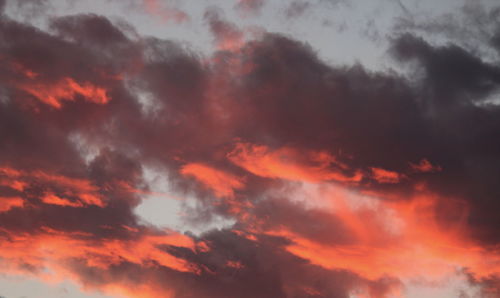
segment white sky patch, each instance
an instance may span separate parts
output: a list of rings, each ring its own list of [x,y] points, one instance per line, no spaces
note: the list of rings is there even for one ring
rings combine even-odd
[[[357,191],[351,190],[336,183],[328,182],[311,183],[307,182],[289,182],[285,187],[273,190],[269,192],[269,195],[274,196],[282,196],[286,195],[291,201],[301,203],[307,208],[325,209],[324,208],[335,210],[336,206],[339,203],[337,198],[341,198],[347,205],[347,206],[353,210],[362,209],[360,208],[377,209],[380,205],[380,198],[361,194]]]
[[[393,292],[388,294],[386,298],[469,298],[483,298],[481,295],[481,290],[479,286],[471,284],[463,273],[454,273],[438,281],[427,281],[423,279],[417,280],[402,280],[403,285],[401,289],[397,289],[395,288]],[[349,298],[363,298],[370,297],[368,291],[365,289],[355,289],[349,296]]]
[[[279,189],[271,192],[271,195],[279,196],[281,193],[285,192],[287,196],[291,201],[303,204],[306,208],[317,209],[329,209],[334,211],[338,208],[340,203],[345,203],[348,208],[355,210],[366,208],[367,209],[375,209],[380,207],[379,198],[374,197],[361,194],[331,182],[315,183],[301,182],[299,183],[290,183],[288,187],[284,189]]]
[[[94,160],[97,155],[99,155],[100,149],[99,147],[93,144],[84,138],[81,134],[75,133],[74,133],[69,136],[69,139],[74,145],[87,165],[93,160]]]
[[[403,292],[403,297],[410,298],[419,298],[423,297],[430,298],[455,298],[459,297],[468,298],[481,298],[481,291],[479,286],[471,285],[464,274],[457,273],[447,277],[440,281],[429,282],[422,280],[418,280],[404,281],[405,288]]]
[[[11,298],[117,298],[116,296],[112,297],[96,292],[89,291],[85,292],[79,286],[74,283],[69,281],[65,281],[58,283],[50,284],[36,279],[16,276],[0,276],[0,297]]]
[[[182,232],[190,232],[198,235],[209,230],[231,227],[236,221],[216,216],[212,216],[208,222],[193,223],[188,220],[191,216],[186,212],[194,212],[197,208],[197,204],[200,204],[196,198],[189,196],[183,197],[179,196],[172,190],[167,173],[146,166],[143,171],[145,181],[150,187],[150,193],[142,195],[143,201],[134,210],[137,215],[144,221],[159,227],[164,227],[176,230]]]
[[[495,91],[497,92],[494,92],[482,101],[480,102],[479,102],[474,103],[478,106],[487,106],[489,105],[500,106],[500,93],[499,91]]]
[[[135,97],[141,106],[141,111],[145,116],[156,117],[160,116],[158,112],[160,111],[162,106],[161,102],[154,97],[154,95],[148,92],[141,91],[137,90],[133,90],[133,94],[137,95]]]

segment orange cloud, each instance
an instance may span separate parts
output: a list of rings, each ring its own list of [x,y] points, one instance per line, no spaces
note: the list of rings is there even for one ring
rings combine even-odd
[[[53,194],[49,193],[47,194],[41,198],[41,201],[46,204],[58,205],[60,206],[79,207],[83,207],[83,204],[80,202],[73,202],[67,199],[59,197]]]
[[[266,233],[287,238],[293,242],[286,247],[288,251],[311,262],[316,265],[335,270],[342,269],[351,271],[371,280],[376,280],[385,276],[393,276],[399,278],[423,278],[431,280],[439,280],[461,268],[466,268],[477,277],[483,277],[500,274],[500,253],[476,244],[470,239],[466,226],[467,208],[462,202],[456,201],[426,193],[407,200],[389,201],[379,201],[374,198],[372,203],[364,204],[355,201],[362,199],[341,197],[334,191],[328,189],[320,194],[323,200],[329,200],[333,197],[334,203],[330,212],[342,220],[356,239],[355,243],[341,244],[327,244],[315,239],[308,239],[285,227],[268,231]],[[437,203],[448,202],[450,212],[457,214],[456,218],[443,224],[436,210]]]
[[[106,204],[103,200],[100,195],[96,194],[88,193],[82,193],[78,194],[78,196],[81,201],[88,205],[95,205],[100,207],[104,207],[107,205]]]
[[[38,77],[39,74],[27,68],[23,65],[19,63],[15,62],[11,62],[11,67],[13,71],[26,77],[30,79],[34,79],[34,78]]]
[[[216,196],[233,198],[235,190],[244,188],[245,184],[243,179],[231,174],[214,168],[204,164],[198,163],[190,163],[183,166],[180,171],[184,176],[190,176],[194,178],[201,183],[207,188],[213,191]]]
[[[244,267],[244,266],[241,262],[237,261],[227,261],[226,264],[226,266],[231,268],[238,269],[243,269]]]
[[[24,182],[18,180],[10,179],[5,179],[0,178],[0,184],[1,186],[5,186],[18,191],[22,192],[25,188],[27,184]]]
[[[118,264],[124,261],[147,266],[149,261],[154,261],[163,266],[179,271],[197,273],[198,269],[192,266],[186,261],[170,254],[161,249],[161,245],[173,245],[188,248],[195,250],[195,245],[193,240],[186,236],[175,233],[156,236],[153,235],[141,237],[140,241],[107,240],[99,241],[98,246],[86,246],[81,248],[86,255],[87,264],[92,267],[107,268],[114,264]]]
[[[323,181],[358,182],[362,179],[362,174],[358,171],[350,175],[344,174],[342,170],[348,170],[347,166],[338,161],[335,157],[328,153],[323,151],[314,151],[300,152],[292,148],[285,147],[275,150],[273,150],[265,146],[246,143],[238,143],[233,151],[226,156],[233,163],[257,176],[269,178],[277,178],[296,181],[318,182]]]
[[[80,83],[71,78],[63,78],[57,82],[49,84],[45,83],[36,83],[38,82],[19,84],[19,87],[32,95],[42,102],[60,110],[63,101],[74,101],[76,96],[81,96],[87,101],[98,104],[105,104],[112,100],[108,97],[106,89],[99,87],[87,82],[85,83]]]
[[[398,183],[401,179],[405,177],[404,175],[393,171],[385,170],[386,169],[372,167],[371,169],[373,178],[380,183]]]
[[[123,285],[115,283],[111,283],[113,284],[106,285],[102,290],[110,295],[118,297],[129,297],[152,298],[162,297],[167,298],[171,298],[175,297],[175,294],[167,289],[163,288],[161,290],[157,290],[151,285],[143,284],[145,285],[137,285],[131,286]]]
[[[47,204],[76,207],[82,207],[85,205],[95,205],[101,207],[105,207],[106,203],[99,193],[99,188],[91,183],[89,180],[73,178],[37,170],[33,171],[22,171],[7,167],[1,167],[0,172],[0,184],[16,190],[22,192],[29,186],[35,183],[43,183],[49,189],[41,199],[41,201]],[[61,192],[68,196],[77,197],[76,201],[67,199],[55,194],[57,192]]]
[[[14,234],[3,229],[0,235],[0,253],[2,257],[3,274],[7,273],[14,274],[26,274],[25,268],[37,268],[43,270],[35,274],[40,278],[49,280],[59,278],[63,280],[70,276],[79,281],[78,275],[65,265],[72,260],[79,260],[84,262],[87,267],[98,270],[108,270],[111,266],[128,262],[145,268],[162,266],[176,271],[194,274],[198,274],[200,269],[195,265],[185,260],[172,255],[162,249],[162,245],[171,245],[188,249],[194,252],[198,251],[197,244],[194,240],[187,236],[170,231],[143,235],[128,240],[120,239],[95,239],[89,234],[78,232],[65,232],[43,227],[41,234]],[[109,293],[119,293],[128,297],[159,297],[152,294],[161,294],[160,297],[167,297],[168,292],[164,288],[155,292],[154,285],[145,284],[142,289],[151,296],[142,295],[135,286],[128,285],[126,281],[114,280],[99,289]]]
[[[231,214],[245,217],[248,215],[244,210],[252,205],[251,203],[245,200],[236,200],[235,191],[245,188],[245,183],[244,179],[218,169],[213,168],[207,165],[199,163],[189,163],[182,167],[180,171],[183,176],[191,176],[199,182],[205,187],[213,192],[218,198],[212,203],[215,205],[226,205]]]
[[[418,163],[419,164],[409,163],[410,167],[413,171],[422,173],[433,172],[438,172],[442,170],[443,169],[439,166],[434,165],[430,163],[427,159],[423,159]]]
[[[17,170],[10,167],[0,167],[0,173],[8,177],[17,177],[21,175],[22,173],[22,172]]]
[[[59,186],[83,192],[93,192],[98,190],[98,188],[92,184],[89,180],[73,178],[54,174],[41,171],[34,171],[34,172],[26,174],[44,182],[53,183]]]
[[[24,201],[22,198],[18,197],[1,197],[0,195],[0,212],[4,212],[8,211],[13,208],[18,207],[23,207],[24,205]]]

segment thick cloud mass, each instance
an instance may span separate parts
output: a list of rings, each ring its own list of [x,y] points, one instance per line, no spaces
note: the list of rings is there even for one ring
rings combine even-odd
[[[398,63],[411,65],[414,76],[404,78],[393,72],[369,72],[360,65],[334,67],[320,60],[309,45],[278,34],[264,33],[246,42],[241,31],[212,10],[204,18],[214,34],[217,51],[208,58],[175,42],[139,35],[129,26],[116,24],[98,15],[76,15],[53,18],[45,31],[0,15],[0,260],[4,273],[37,275],[74,278],[87,288],[134,297],[264,297],[390,297],[403,291],[403,280],[425,276],[436,279],[459,270],[467,273],[471,284],[482,286],[484,298],[499,294],[500,245],[500,104],[490,101],[498,94],[500,67],[455,44],[436,46],[410,33],[394,37],[390,51]],[[197,235],[152,226],[141,221],[133,212],[145,195],[153,191],[143,176],[146,168],[153,168],[167,174],[177,196],[196,196],[197,207],[185,209],[192,221],[208,220],[215,215],[235,220],[234,226]],[[260,10],[265,1],[240,1],[236,7],[246,12]],[[291,14],[299,14],[308,7],[296,3]],[[156,1],[147,1],[153,10]]]

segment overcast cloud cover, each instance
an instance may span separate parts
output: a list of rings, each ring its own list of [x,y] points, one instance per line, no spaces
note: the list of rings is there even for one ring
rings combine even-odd
[[[181,298],[430,297],[500,297],[500,5],[496,1],[312,0],[188,0],[0,0],[0,298],[96,297],[151,298],[164,297]]]

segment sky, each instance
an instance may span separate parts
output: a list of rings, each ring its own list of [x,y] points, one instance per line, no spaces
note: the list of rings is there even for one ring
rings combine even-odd
[[[493,0],[374,0],[0,0],[0,298],[9,298],[385,298],[500,298],[500,25],[500,4]]]

